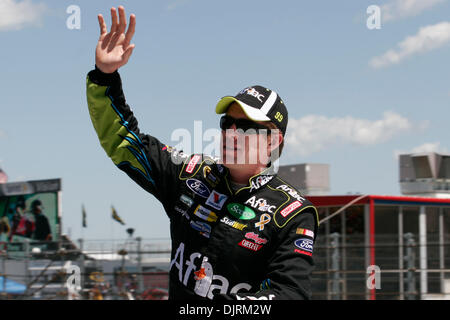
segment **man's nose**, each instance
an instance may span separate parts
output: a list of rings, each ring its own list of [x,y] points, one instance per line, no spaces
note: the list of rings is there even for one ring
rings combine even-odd
[[[235,124],[232,124],[227,131],[228,131],[228,134],[236,140],[239,135],[240,131],[236,126]]]
[[[223,138],[228,142],[226,143],[236,143],[238,139],[238,132],[235,123],[225,130]]]

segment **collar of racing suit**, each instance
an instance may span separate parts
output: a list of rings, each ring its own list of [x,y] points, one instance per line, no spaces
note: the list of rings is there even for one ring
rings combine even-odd
[[[248,180],[248,184],[243,187],[237,189],[232,187],[232,183],[229,177],[229,169],[221,163],[221,165],[226,171],[225,175],[226,179],[225,180],[227,184],[229,190],[231,194],[237,194],[243,190],[250,189],[250,191],[257,189],[271,180],[276,174],[277,168],[274,164],[270,163],[268,167],[262,171],[255,175],[251,176]]]

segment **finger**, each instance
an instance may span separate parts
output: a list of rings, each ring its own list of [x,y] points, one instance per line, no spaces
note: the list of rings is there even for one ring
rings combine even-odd
[[[131,14],[130,16],[130,20],[128,30],[127,30],[125,39],[124,46],[127,47],[131,41],[131,40],[134,35],[135,31],[136,19],[134,14]]]
[[[119,6],[119,22],[118,31],[116,32],[123,33],[124,33],[126,28],[126,19],[125,10],[123,6]]]
[[[110,33],[115,33],[118,27],[118,19],[116,10],[113,6],[111,9],[111,19],[112,21]]]
[[[106,24],[102,15],[100,14],[98,15],[98,19],[100,30],[100,35],[103,35],[107,33],[107,29]]]

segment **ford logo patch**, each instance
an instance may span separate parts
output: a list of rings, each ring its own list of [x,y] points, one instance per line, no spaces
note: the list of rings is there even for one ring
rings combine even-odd
[[[313,251],[313,241],[309,239],[303,238],[299,238],[301,239],[297,239],[294,243],[296,247],[297,246],[299,248],[312,253]]]
[[[206,185],[202,182],[196,179],[191,178],[186,181],[187,186],[195,193],[200,196],[204,198],[208,198],[211,192],[210,191]]]

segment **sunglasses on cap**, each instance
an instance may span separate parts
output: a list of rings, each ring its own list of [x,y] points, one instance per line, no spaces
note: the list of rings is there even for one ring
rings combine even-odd
[[[256,131],[253,133],[260,133],[259,130],[264,130],[269,133],[271,129],[268,127],[250,120],[246,119],[236,119],[230,116],[226,115],[225,115],[220,118],[220,127],[222,130],[226,130],[230,128],[234,123],[236,127],[236,129],[240,129],[244,131],[246,133],[251,133],[253,132],[248,132],[246,131],[252,129]]]

